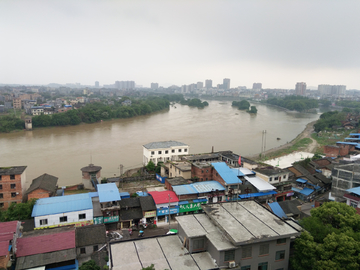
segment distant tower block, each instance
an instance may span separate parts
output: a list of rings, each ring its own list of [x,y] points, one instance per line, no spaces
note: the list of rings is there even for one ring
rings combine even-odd
[[[25,121],[25,129],[28,130],[32,130],[32,118],[26,118]]]
[[[96,185],[99,184],[98,178],[99,179],[100,179],[102,167],[98,166],[96,166],[93,164],[89,164],[89,166],[81,168],[82,174],[82,183],[84,184],[84,188],[87,189],[96,189]]]

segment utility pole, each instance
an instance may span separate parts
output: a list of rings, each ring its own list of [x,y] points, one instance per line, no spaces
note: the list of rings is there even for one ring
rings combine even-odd
[[[168,194],[169,200],[169,209],[168,207],[169,213],[169,218],[168,216],[169,220],[169,232],[170,230],[170,218],[171,220],[170,211],[170,198],[171,200],[170,194]]]
[[[121,163],[119,167],[120,169],[119,182],[123,173],[123,166]],[[123,191],[123,184],[124,180],[122,178],[122,182],[121,180],[122,184],[122,186],[121,187]]]

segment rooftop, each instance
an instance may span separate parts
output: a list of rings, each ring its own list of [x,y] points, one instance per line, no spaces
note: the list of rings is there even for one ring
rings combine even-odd
[[[34,179],[33,179],[32,183],[27,191],[27,193],[29,193],[37,189],[42,189],[46,190],[50,192],[55,192],[57,189],[57,185],[58,177],[53,176],[45,173],[45,174],[42,175]]]
[[[140,201],[141,207],[143,211],[151,211],[156,210],[156,206],[152,196],[146,196],[144,197],[140,197]]]
[[[162,141],[160,142],[154,142],[143,145],[145,148],[150,149],[159,149],[175,147],[182,146],[189,146],[181,142],[173,141]]]
[[[97,186],[99,197],[100,204],[101,203],[106,202],[119,201],[121,200],[120,196],[119,191],[115,183],[109,183],[105,184],[98,184]]]
[[[0,175],[19,175],[23,173],[27,167],[28,166],[12,166],[10,167],[0,167]]]
[[[35,204],[32,213],[32,217],[42,216],[47,215],[79,211],[88,209],[92,209],[92,201],[88,193],[84,193],[82,194],[68,195],[64,196],[44,198],[38,199]]]
[[[153,197],[155,204],[162,204],[174,202],[178,202],[179,200],[176,195],[175,192],[171,191],[150,191],[152,192],[147,192]]]
[[[300,234],[300,232],[259,204],[251,200],[249,201],[244,200],[236,202],[231,202],[219,204],[209,204],[201,206],[209,217],[214,222],[225,232],[232,244],[237,245],[257,242],[266,241],[265,239],[275,239],[287,237],[296,236]]]
[[[99,171],[103,168],[100,166],[96,166],[93,164],[88,164],[90,165],[82,168],[81,167],[81,171],[84,172],[94,173]]]
[[[38,254],[46,253],[74,248],[75,248],[75,230],[67,232],[60,233],[43,235],[23,238],[18,238],[17,243],[17,249],[16,256],[21,257]]]
[[[211,164],[222,178],[225,182],[225,183],[229,185],[232,184],[238,184],[243,182],[237,177],[237,176],[231,168],[224,162],[213,162]]]
[[[113,263],[113,269],[119,270],[126,269],[140,269],[154,264],[155,269],[191,270],[200,269],[217,269],[217,266],[214,262],[209,253],[205,252],[190,255],[187,249],[183,247],[183,243],[177,235],[170,235],[161,237],[144,239],[133,241],[122,242],[110,244],[111,253],[112,257],[111,260]]]
[[[255,176],[256,177],[251,177],[245,176],[245,179],[249,182],[260,192],[265,192],[273,190],[277,189],[276,188],[264,180],[260,178]]]
[[[178,177],[174,178],[166,178],[166,180],[169,184],[173,186],[187,184],[189,183],[189,180],[187,180],[182,177]]]
[[[77,247],[81,247],[100,244],[105,244],[107,240],[106,239],[106,232],[105,225],[101,224],[97,225],[93,225],[89,226],[77,227],[75,231],[76,241],[76,245]]]

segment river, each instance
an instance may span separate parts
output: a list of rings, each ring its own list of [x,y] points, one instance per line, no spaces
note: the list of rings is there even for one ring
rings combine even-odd
[[[262,131],[266,129],[266,149],[276,147],[292,140],[305,128],[306,124],[319,118],[319,114],[314,114],[287,112],[277,108],[259,104],[255,104],[258,110],[257,115],[252,115],[232,107],[230,101],[214,101],[209,101],[209,107],[201,109],[176,104],[167,110],[149,115],[136,117],[128,119],[119,119],[97,123],[74,126],[36,129],[32,131],[24,131],[5,134],[0,134],[0,166],[28,166],[26,173],[28,187],[33,179],[45,173],[53,175],[59,178],[58,185],[63,186],[81,183],[82,175],[80,169],[91,163],[102,167],[102,177],[112,177],[119,174],[119,165],[124,164],[124,170],[142,166],[142,145],[150,142],[171,140],[183,142],[190,146],[189,153],[201,153],[210,152],[214,146],[214,151],[230,150],[243,156],[254,155],[261,152],[262,140]]]

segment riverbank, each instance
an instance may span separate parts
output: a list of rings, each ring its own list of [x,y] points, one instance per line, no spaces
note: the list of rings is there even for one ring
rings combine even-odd
[[[281,156],[285,153],[287,154],[286,151],[292,147],[297,143],[304,139],[309,139],[312,141],[306,145],[303,149],[297,149],[305,152],[314,153],[317,151],[320,145],[311,137],[311,134],[314,133],[314,124],[318,121],[313,121],[309,123],[308,123],[303,131],[294,139],[290,142],[280,146],[267,150],[260,156],[261,153],[251,156],[249,158],[254,160],[261,161],[265,159],[274,158]]]

